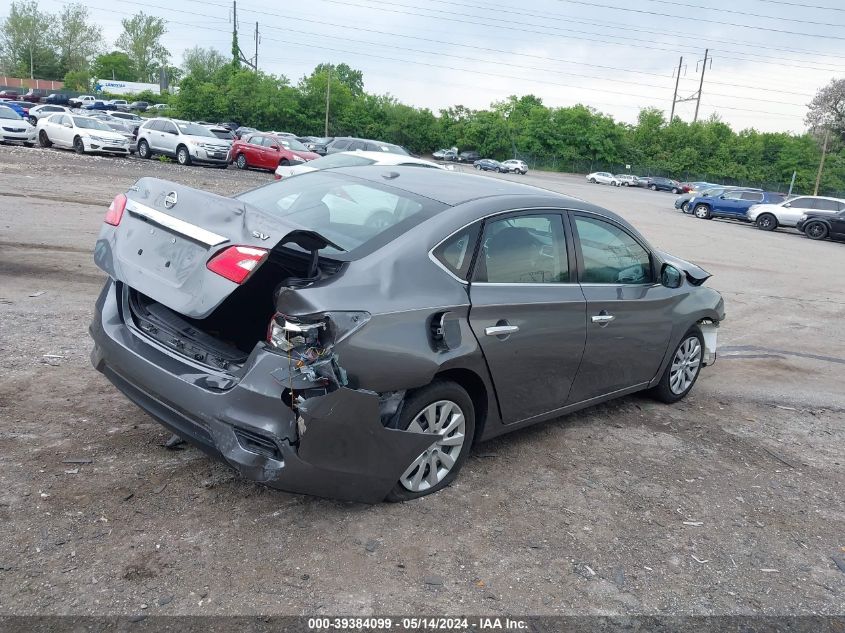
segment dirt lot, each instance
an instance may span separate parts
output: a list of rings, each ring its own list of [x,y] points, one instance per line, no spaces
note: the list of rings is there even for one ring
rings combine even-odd
[[[4,544],[0,551],[0,614],[485,614],[842,614],[845,603],[845,452],[845,348],[839,327],[845,317],[845,244],[813,242],[790,232],[766,233],[729,222],[697,220],[673,211],[671,194],[588,185],[582,177],[534,174],[522,180],[574,194],[617,211],[636,224],[655,245],[700,264],[716,275],[709,283],[725,295],[728,317],[721,330],[719,362],[705,371],[689,399],[668,407],[643,397],[630,397],[477,446],[455,485],[429,498],[405,504],[353,505],[281,493],[245,481],[192,448],[173,452],[162,447],[170,435],[122,396],[90,367],[87,327],[103,277],[89,254],[110,198],[142,175],[156,175],[227,194],[270,181],[268,173],[181,167],[149,161],[83,157],[59,150],[0,148],[0,520]]]

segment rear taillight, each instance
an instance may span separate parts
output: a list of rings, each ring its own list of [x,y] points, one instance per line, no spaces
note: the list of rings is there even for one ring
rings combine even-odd
[[[280,174],[276,173],[274,173],[274,179],[277,180],[281,180],[282,178],[282,176]]]
[[[121,220],[127,204],[127,197],[123,194],[118,194],[109,207],[105,216],[104,221],[106,223],[113,226],[118,226]]]
[[[269,250],[247,246],[231,246],[213,256],[207,263],[208,269],[238,284],[243,283],[250,275],[267,257]]]

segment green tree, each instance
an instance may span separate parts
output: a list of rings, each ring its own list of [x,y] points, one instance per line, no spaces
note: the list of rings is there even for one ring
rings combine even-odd
[[[67,72],[63,80],[65,89],[80,92],[88,92],[91,88],[91,78],[89,72],[86,70],[74,70]]]
[[[59,60],[50,35],[54,32],[55,21],[53,16],[39,9],[37,2],[23,0],[11,3],[9,14],[0,27],[0,63],[6,73],[23,77],[57,79],[61,77]]]
[[[134,16],[122,20],[123,31],[116,42],[116,47],[128,55],[135,71],[135,80],[145,82],[157,81],[156,72],[159,66],[166,65],[170,57],[170,53],[160,40],[167,31],[164,19],[152,16],[140,12]]]
[[[53,40],[57,49],[60,67],[63,72],[78,71],[86,70],[94,57],[100,50],[102,35],[102,31],[100,27],[90,22],[88,10],[84,4],[66,4],[57,19]]]
[[[201,81],[207,81],[228,63],[225,56],[215,49],[196,46],[183,52],[183,59],[182,68],[186,76],[190,75]]]
[[[96,57],[91,66],[91,72],[94,77],[101,79],[108,79],[124,81],[132,81],[136,78],[137,74],[132,61],[126,53],[119,51],[113,51],[113,52],[100,55]]]

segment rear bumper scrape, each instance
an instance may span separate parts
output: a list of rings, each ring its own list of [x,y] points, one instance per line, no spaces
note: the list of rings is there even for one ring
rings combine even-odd
[[[113,281],[108,283],[99,297],[90,331],[95,344],[91,363],[133,402],[171,431],[237,470],[244,478],[286,491],[357,502],[377,503],[384,499],[409,464],[436,440],[438,436],[386,428],[382,422],[385,404],[376,392],[334,384],[325,389],[325,373],[294,370],[294,391],[297,405],[291,409],[283,398],[291,383],[286,356],[257,347],[251,355],[236,385],[224,390],[206,388],[200,371],[171,351],[163,348],[121,317]],[[305,432],[295,433],[294,427],[299,426]]]

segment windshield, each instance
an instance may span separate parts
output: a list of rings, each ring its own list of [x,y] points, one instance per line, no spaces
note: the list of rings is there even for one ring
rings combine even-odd
[[[5,106],[0,106],[0,118],[7,119],[18,120],[22,118],[19,114],[10,108]]]
[[[441,203],[390,187],[323,171],[317,171],[274,183],[242,194],[236,198],[301,227],[312,230],[338,245],[341,250],[330,247],[320,251],[325,253],[352,252],[365,245],[377,248],[389,242],[415,225],[445,208]]]
[[[281,145],[282,145],[287,149],[294,151],[301,151],[308,152],[309,150],[300,142],[293,138],[287,137],[277,137],[277,139]]]
[[[196,136],[218,138],[208,129],[198,124],[181,122],[176,124],[181,132],[182,134]]]
[[[72,117],[76,127],[85,129],[89,129],[105,131],[111,131],[107,125],[100,121],[94,119],[82,117]]]

